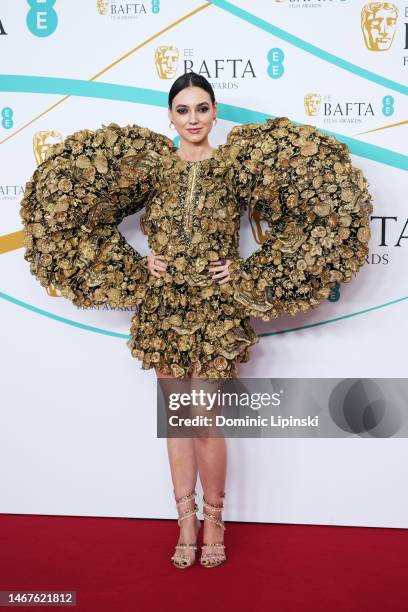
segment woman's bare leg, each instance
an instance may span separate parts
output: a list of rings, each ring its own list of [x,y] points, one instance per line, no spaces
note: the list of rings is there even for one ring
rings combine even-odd
[[[227,454],[226,443],[221,431],[214,426],[214,430],[206,432],[213,435],[205,435],[193,438],[195,452],[200,479],[206,501],[212,504],[219,505],[223,503],[223,496],[225,489]],[[208,543],[223,542],[223,530],[214,523],[204,520],[204,527],[203,542]],[[222,382],[208,382],[194,371],[191,381],[191,389],[202,390],[211,394],[217,392]],[[197,410],[192,407],[192,417],[196,414],[204,414],[210,416],[220,412],[216,409],[207,410],[201,408]],[[207,508],[206,512],[213,515],[218,519],[222,519],[221,510],[214,510]]]
[[[171,474],[174,490],[174,495],[176,499],[180,498],[195,490],[197,479],[197,465],[194,450],[193,438],[173,438],[167,437],[167,447]],[[181,521],[179,537],[177,543],[195,543],[198,530],[196,516],[194,514]],[[165,406],[168,405],[168,396],[170,392],[174,392],[175,388],[174,383],[175,377],[164,374],[156,368],[157,382],[160,386],[164,396]],[[194,508],[195,499],[183,503],[179,506],[178,511],[180,513]],[[194,551],[188,548],[186,554],[194,557]]]

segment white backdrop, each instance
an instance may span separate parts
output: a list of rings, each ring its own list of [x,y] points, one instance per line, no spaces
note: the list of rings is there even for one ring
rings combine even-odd
[[[45,146],[81,128],[93,129],[113,121],[121,125],[136,123],[175,138],[167,122],[167,93],[174,79],[190,68],[207,76],[214,88],[220,112],[210,139],[212,147],[222,143],[233,125],[282,116],[332,132],[349,145],[354,165],[362,168],[370,184],[374,206],[369,262],[352,282],[340,287],[340,300],[326,302],[311,313],[267,323],[252,319],[255,330],[263,335],[240,370],[241,377],[385,377],[406,377],[407,307],[406,250],[407,136],[406,106],[408,51],[404,50],[405,2],[373,8],[377,22],[365,17],[366,3],[357,0],[208,2],[164,0],[139,3],[87,0],[9,3],[1,5],[0,144],[1,163],[0,300],[2,367],[0,512],[70,515],[170,518],[176,517],[165,440],[156,438],[156,379],[154,370],[144,371],[126,346],[132,311],[100,310],[82,311],[57,295],[48,295],[31,273],[23,255],[19,205],[24,187],[43,153],[34,145],[45,131]],[[229,449],[225,519],[267,522],[408,527],[408,496],[406,490],[407,440],[350,439],[227,439]],[[144,254],[148,246],[139,226],[139,214],[126,219],[120,227],[127,239]],[[245,256],[260,246],[253,240],[249,220],[242,221],[241,254]],[[155,61],[157,49],[166,45],[175,59],[168,67]]]

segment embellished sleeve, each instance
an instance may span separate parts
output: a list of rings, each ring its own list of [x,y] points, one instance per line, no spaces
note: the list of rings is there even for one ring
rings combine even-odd
[[[310,125],[299,126],[285,117],[267,120],[266,124],[247,124],[235,127],[230,131],[227,141],[228,153],[232,162],[232,188],[242,212],[249,208],[270,224],[266,238],[259,248],[246,259],[240,258],[237,263],[234,286],[234,296],[250,316],[256,316],[268,321],[286,314],[294,315],[315,307],[330,296],[332,290],[338,283],[349,282],[364,264],[367,256],[370,236],[370,215],[373,209],[368,183],[361,170],[352,165],[348,147],[333,136],[327,135]]]
[[[30,271],[45,288],[52,286],[75,305],[87,308],[107,303],[115,307],[125,307],[140,303],[144,294],[144,285],[148,276],[147,260],[127,242],[117,227],[123,219],[148,205],[158,186],[160,155],[164,148],[174,146],[169,138],[137,125],[119,126],[113,123],[95,130],[81,130],[69,136],[62,142],[51,147],[46,158],[26,184],[20,210],[24,231],[25,258],[30,264]]]

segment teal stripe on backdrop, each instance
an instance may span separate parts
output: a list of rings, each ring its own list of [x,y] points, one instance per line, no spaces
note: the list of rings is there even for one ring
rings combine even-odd
[[[75,321],[55,314],[39,308],[25,302],[3,292],[0,292],[0,298],[19,306],[41,315],[65,324],[80,328],[85,330],[110,336],[121,338],[128,340],[131,336],[120,333],[92,326]],[[326,320],[305,325],[272,332],[258,333],[258,337],[263,337],[286,333],[335,322],[352,317],[360,315],[386,307],[390,306],[408,299],[408,295],[400,298],[378,305],[352,313]]]
[[[39,308],[0,291],[0,297],[18,306],[22,307],[35,313],[62,323],[76,327],[84,330],[106,335],[126,339],[130,338],[130,336],[117,332],[96,327],[66,318],[43,309]]]
[[[61,94],[114,100],[144,104],[161,107],[167,107],[167,93],[149,89],[109,83],[51,77],[16,75],[0,75],[0,91],[26,93]],[[331,134],[349,146],[351,152],[356,155],[400,169],[408,169],[408,156],[330,131],[319,128],[323,132]],[[240,107],[220,103],[218,115],[221,119],[237,123],[263,123],[269,117],[274,118],[275,116]]]
[[[408,94],[408,87],[402,84],[365,69],[324,50],[270,23],[235,5],[225,0],[208,0],[214,5],[265,31],[266,31],[283,40],[321,59],[358,76],[364,79],[369,80],[380,85],[406,95]]]

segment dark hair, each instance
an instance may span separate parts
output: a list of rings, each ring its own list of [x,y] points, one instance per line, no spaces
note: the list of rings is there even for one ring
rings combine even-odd
[[[175,96],[182,90],[188,87],[192,86],[196,86],[201,88],[207,92],[210,96],[213,104],[215,103],[215,96],[213,88],[209,81],[205,77],[194,72],[189,72],[180,76],[175,80],[170,89],[168,96],[168,105],[170,110],[171,108],[172,102]]]

